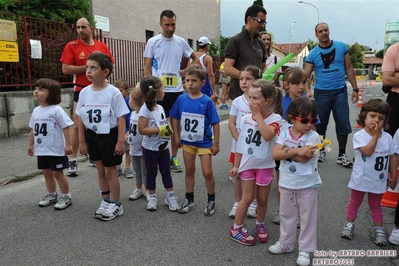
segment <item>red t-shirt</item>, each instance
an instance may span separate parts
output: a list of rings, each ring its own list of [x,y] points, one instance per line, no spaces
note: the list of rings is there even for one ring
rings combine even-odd
[[[87,45],[83,43],[80,39],[77,39],[72,41],[68,42],[64,49],[63,53],[61,57],[60,62],[70,65],[81,66],[86,65],[87,57],[94,52],[100,52],[109,56],[114,64],[115,60],[106,44],[105,44],[94,39],[94,45]],[[73,75],[73,83],[75,84],[74,91],[80,91],[86,86],[91,84],[87,78],[85,72]]]

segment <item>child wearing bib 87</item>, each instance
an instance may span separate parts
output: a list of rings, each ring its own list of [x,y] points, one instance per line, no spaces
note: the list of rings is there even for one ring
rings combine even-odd
[[[353,143],[354,153],[355,159],[352,174],[348,186],[351,190],[351,194],[346,211],[346,224],[341,233],[341,238],[352,239],[355,227],[354,222],[357,216],[359,208],[363,200],[364,195],[367,193],[369,206],[374,224],[375,238],[375,244],[385,246],[387,242],[386,232],[383,228],[383,213],[381,203],[382,196],[387,190],[387,185],[393,189],[396,187],[397,177],[397,164],[395,152],[395,147],[391,135],[381,129],[387,126],[388,119],[390,112],[390,106],[385,102],[379,99],[371,99],[363,104],[357,122],[364,128],[353,135]]]

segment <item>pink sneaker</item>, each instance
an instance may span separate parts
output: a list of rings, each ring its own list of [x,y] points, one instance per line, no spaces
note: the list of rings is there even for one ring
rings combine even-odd
[[[230,231],[230,238],[235,241],[236,241],[244,245],[249,245],[247,246],[253,245],[256,243],[256,239],[255,239],[249,234],[245,225],[242,227],[235,230],[234,227],[234,225],[232,225]]]
[[[268,236],[267,232],[268,230],[265,225],[266,224],[256,224],[254,231],[255,231],[256,236],[256,240],[261,243],[266,243],[268,240]]]

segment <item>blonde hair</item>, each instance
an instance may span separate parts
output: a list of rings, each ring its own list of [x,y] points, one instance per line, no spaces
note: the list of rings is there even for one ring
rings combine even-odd
[[[144,103],[144,96],[142,92],[141,91],[140,87],[134,87],[131,92],[129,97],[135,101],[137,105],[141,107]]]

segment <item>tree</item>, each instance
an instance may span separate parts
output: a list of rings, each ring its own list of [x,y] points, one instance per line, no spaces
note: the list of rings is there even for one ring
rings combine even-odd
[[[311,48],[312,49],[317,46],[317,42],[313,40],[312,40],[310,37],[307,41]]]
[[[352,64],[354,68],[364,68],[363,62],[364,58],[364,55],[362,46],[356,42],[352,45],[348,45],[349,49],[350,59]]]
[[[82,17],[86,17],[90,20],[93,21],[93,20],[90,14],[90,4],[88,0],[24,0],[16,1],[4,0],[0,0],[0,11],[13,13],[18,15],[27,16],[46,19],[56,21],[74,24],[78,19]]]
[[[252,3],[254,4],[258,4],[257,5],[263,6],[263,1],[261,0],[256,0]]]
[[[382,59],[384,55],[385,52],[384,49],[379,50],[378,52],[376,52],[375,56]]]
[[[224,57],[225,51],[225,47],[227,43],[227,42],[230,38],[231,37],[226,37],[220,36],[220,38],[211,40],[211,44],[212,43],[210,47],[209,54],[212,56],[220,57]]]

